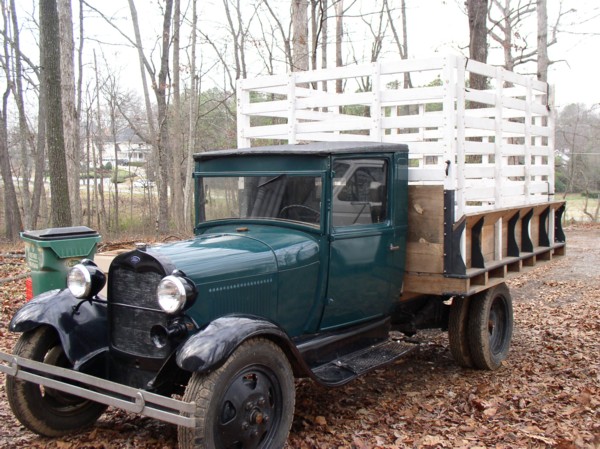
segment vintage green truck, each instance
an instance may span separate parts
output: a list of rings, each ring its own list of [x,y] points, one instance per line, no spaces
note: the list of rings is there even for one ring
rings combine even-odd
[[[118,255],[104,274],[91,260],[83,260],[68,272],[68,289],[45,292],[24,305],[10,321],[10,331],[22,333],[13,354],[0,353],[0,371],[7,374],[6,391],[13,413],[25,427],[43,436],[58,436],[92,424],[109,405],[178,425],[179,446],[183,449],[283,448],[294,416],[295,378],[308,377],[318,384],[335,387],[411,352],[419,345],[401,337],[428,328],[448,329],[450,351],[460,366],[496,370],[507,356],[513,329],[512,301],[505,281],[512,276],[565,253],[565,239],[561,227],[562,202],[553,201],[551,194],[534,196],[536,187],[549,184],[538,169],[525,182],[517,178],[517,170],[530,170],[531,163],[508,169],[500,188],[524,191],[522,203],[498,207],[501,201],[465,199],[478,193],[466,192],[451,174],[466,161],[454,157],[436,162],[442,183],[411,182],[410,150],[406,144],[357,141],[281,145],[200,153],[195,155],[196,219],[193,239],[137,249]],[[484,175],[494,163],[507,165],[508,156],[480,165]],[[308,103],[306,113],[331,116]],[[479,148],[494,150],[495,142],[477,142]],[[540,164],[552,171],[552,160],[539,158]],[[108,278],[107,298],[98,295]]]

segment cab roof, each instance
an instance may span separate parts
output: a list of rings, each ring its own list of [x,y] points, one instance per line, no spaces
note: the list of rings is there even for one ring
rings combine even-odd
[[[364,153],[401,152],[408,152],[408,146],[404,144],[372,142],[315,142],[317,143],[299,144],[290,144],[234,149],[211,151],[194,154],[194,160],[199,161],[231,156],[274,155],[288,156],[289,155],[306,155],[323,156],[341,154]]]

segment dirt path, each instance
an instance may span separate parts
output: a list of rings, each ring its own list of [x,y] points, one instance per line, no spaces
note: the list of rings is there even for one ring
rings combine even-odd
[[[600,226],[567,228],[568,249],[567,256],[523,275],[510,282],[515,308],[515,333],[510,355],[502,368],[493,373],[460,369],[452,361],[445,334],[434,332],[424,334],[425,341],[419,353],[386,368],[378,370],[340,389],[323,389],[308,381],[298,381],[296,414],[288,443],[289,448],[307,449],[475,448],[554,448],[559,449],[600,448]],[[175,426],[110,409],[93,428],[76,435],[54,440],[35,436],[20,426],[8,408],[2,382],[0,389],[0,447],[5,448],[109,449],[126,448],[177,448]],[[14,337],[5,331],[9,318],[25,297],[21,281],[1,285],[0,349],[6,350],[13,346]],[[0,278],[19,274],[25,269],[20,259],[0,259]]]

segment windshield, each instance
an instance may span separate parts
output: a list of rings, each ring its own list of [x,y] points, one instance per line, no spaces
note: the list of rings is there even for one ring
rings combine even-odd
[[[322,180],[320,176],[299,176],[281,174],[269,176],[202,177],[198,179],[199,222],[220,219],[234,219],[255,218],[278,219],[290,220],[319,226],[321,216]]]

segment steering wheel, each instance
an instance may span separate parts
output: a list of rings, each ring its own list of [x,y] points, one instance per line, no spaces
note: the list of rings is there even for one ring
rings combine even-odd
[[[287,218],[294,219],[290,217],[289,211],[295,209],[301,210],[296,213],[297,219],[301,221],[311,222],[311,223],[318,222],[320,215],[320,211],[308,206],[299,204],[291,204],[282,208],[279,212],[277,216],[280,218]],[[301,211],[307,211],[315,215],[313,222],[306,220],[302,218],[304,214],[303,215]]]

